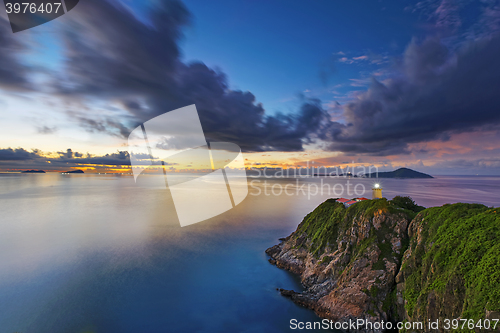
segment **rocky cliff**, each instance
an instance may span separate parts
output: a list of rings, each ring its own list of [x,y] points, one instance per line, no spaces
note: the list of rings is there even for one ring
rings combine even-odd
[[[403,253],[408,243],[407,229],[412,216],[408,211],[392,206],[386,199],[370,200],[358,203],[346,209],[342,204],[330,199],[323,203],[305,218],[295,231],[278,245],[269,248],[266,252],[271,257],[270,261],[280,267],[300,275],[302,283],[307,290],[301,293],[281,289],[282,294],[289,297],[295,302],[312,309],[321,317],[338,321],[355,320],[360,318],[372,321],[388,321],[389,299],[395,283],[395,278],[398,273]]]
[[[320,317],[339,322],[361,319],[372,322],[423,321],[467,316],[473,318],[496,317],[500,308],[500,218],[496,211],[481,205],[458,204],[424,210],[418,214],[406,207],[399,198],[390,202],[385,199],[363,201],[348,208],[330,198],[305,217],[295,232],[276,245],[266,250],[271,263],[300,275],[305,290],[301,292],[279,289],[282,294],[297,303],[314,310]],[[376,329],[365,332],[383,332]]]

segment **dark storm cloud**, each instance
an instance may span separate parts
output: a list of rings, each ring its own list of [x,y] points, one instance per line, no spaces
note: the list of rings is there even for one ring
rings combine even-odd
[[[67,149],[67,151],[65,152],[58,152],[58,155],[59,153],[61,159],[64,158],[66,159],[79,158],[83,156],[83,154],[77,152],[73,152],[72,149]]]
[[[59,87],[62,93],[116,96],[126,96],[130,94],[165,93],[166,78],[172,81],[180,52],[177,44],[182,34],[182,29],[189,21],[189,14],[183,5],[176,1],[162,1],[153,9],[150,24],[143,23],[118,2],[90,0],[82,3],[78,11],[70,18],[73,20],[65,31],[64,39],[67,49],[67,67],[69,80]]]
[[[28,88],[28,82],[26,78],[27,70],[23,65],[21,65],[16,56],[19,52],[24,50],[24,46],[15,39],[14,38],[9,24],[7,21],[0,17],[0,89],[24,89]]]
[[[51,159],[51,163],[62,163],[67,164],[71,166],[78,165],[103,165],[122,166],[126,166],[130,165],[130,161],[128,152],[124,151],[120,151],[116,153],[108,154],[101,156],[92,156],[88,154],[83,158],[84,154],[72,151],[72,149],[68,149],[67,152],[59,152],[60,157],[56,159]]]
[[[179,60],[180,51],[179,46],[183,28],[189,23],[189,14],[183,4],[177,1],[162,1],[152,10],[149,22],[143,23],[117,2],[89,0],[83,3],[70,23],[64,40],[67,48],[66,75],[68,79],[57,84],[59,93],[68,97],[100,96],[115,100],[121,100],[125,110],[129,111],[130,119],[112,120],[92,113],[84,114],[72,114],[84,128],[90,131],[106,132],[127,137],[131,129],[139,124],[165,112],[196,103],[205,133],[210,140],[231,141],[250,151],[275,150],[291,151],[302,150],[303,142],[312,141],[328,116],[317,101],[309,101],[294,115],[267,116],[263,107],[250,92],[230,89],[225,75],[208,67],[200,62],[186,64]]]
[[[303,143],[310,141],[317,135],[328,116],[317,100],[306,100],[296,114],[289,115],[279,114],[272,116],[266,116],[263,106],[256,102],[256,98],[252,93],[236,90],[230,90],[225,75],[215,71],[202,63],[192,63],[188,65],[180,64],[177,83],[172,89],[174,98],[168,99],[156,96],[149,100],[154,110],[160,114],[165,110],[172,110],[187,105],[196,104],[203,128],[209,140],[229,141],[239,144],[242,149],[249,151],[263,151],[268,150],[291,151],[302,150]],[[139,116],[145,116],[142,112]]]
[[[87,109],[66,112],[87,131],[104,133],[125,138],[139,124],[165,112],[196,103],[205,134],[210,141],[228,141],[236,143],[247,151],[301,151],[305,144],[321,139],[327,143],[327,149],[355,154],[388,155],[410,153],[409,144],[434,140],[447,141],[453,133],[496,128],[500,123],[500,93],[500,38],[492,33],[500,23],[497,7],[491,6],[484,12],[482,26],[488,26],[488,31],[456,51],[456,47],[450,49],[438,38],[429,38],[421,42],[411,41],[391,79],[380,81],[373,78],[367,91],[356,96],[355,100],[343,105],[342,122],[332,122],[318,100],[305,100],[295,113],[269,115],[251,92],[231,89],[224,73],[213,69],[200,62],[184,63],[181,59],[180,43],[183,36],[183,29],[190,23],[190,15],[182,3],[172,0],[156,2],[149,18],[141,20],[117,1],[86,0],[79,5],[78,10],[60,20],[66,24],[63,39],[66,57],[63,74],[53,87],[62,98],[90,104]],[[17,62],[12,50],[19,52],[23,47],[13,41],[0,19],[0,88],[8,87],[17,89],[26,87],[26,69]],[[448,26],[453,31],[463,24],[456,15],[459,11],[452,1],[422,1],[424,8],[428,7],[436,26]],[[117,113],[96,111],[90,103],[105,100],[123,107]],[[107,162],[121,162],[122,154],[105,156]],[[86,157],[70,157],[64,151],[59,160],[82,159]],[[50,128],[42,128],[41,133],[50,133]],[[335,70],[325,65],[326,72]]]
[[[59,157],[44,156],[40,150],[35,149],[30,152],[22,148],[14,149],[10,148],[0,149],[0,168],[5,169],[19,170],[28,169],[59,170],[65,168],[87,166],[130,166],[129,154],[125,151],[119,151],[115,153],[98,156],[76,152],[71,149],[62,152],[58,152]]]
[[[15,149],[9,148],[5,149],[0,149],[0,161],[27,161],[39,158],[41,158],[38,151],[36,150],[30,152],[22,148]]]
[[[338,129],[330,135],[332,142],[330,149],[348,152],[388,155],[408,152],[408,143],[436,140],[446,141],[454,133],[495,128],[500,124],[500,60],[500,39],[498,35],[471,42],[456,53],[450,53],[438,38],[430,38],[420,43],[413,41],[406,50],[398,76],[384,82],[373,79],[370,88],[357,99],[343,107],[346,124],[336,125]]]
[[[52,160],[52,162],[67,163],[71,165],[93,165],[97,166],[101,165],[108,166],[130,166],[130,159],[128,151],[118,151],[118,153],[106,154],[102,156],[92,156],[87,154],[87,156],[83,156],[83,154],[75,153],[74,158],[60,158],[56,160]],[[135,165],[142,165],[149,166],[150,156],[145,154],[137,154],[135,157],[138,159],[142,159],[145,161],[140,161]],[[166,165],[177,165],[177,163],[163,163]]]

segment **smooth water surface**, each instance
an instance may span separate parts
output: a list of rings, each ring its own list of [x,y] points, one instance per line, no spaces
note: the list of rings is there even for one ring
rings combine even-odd
[[[253,182],[246,200],[232,210],[204,222],[180,228],[168,189],[161,186],[152,188],[135,184],[132,177],[107,175],[0,174],[0,332],[44,333],[101,332],[109,333],[150,332],[290,332],[289,321],[294,318],[300,321],[319,321],[314,313],[279,295],[275,288],[301,290],[301,285],[296,277],[269,264],[264,251],[292,232],[306,214],[331,195],[320,191],[314,195],[294,191],[297,184],[318,184],[319,179],[288,180],[284,179]],[[476,202],[500,207],[500,177],[438,177],[424,180],[383,179],[384,196],[411,195],[420,205],[433,206],[456,202]],[[363,184],[368,191],[374,180],[353,179],[353,184]],[[288,194],[274,195],[285,184],[290,184]],[[345,184],[346,180],[324,180],[331,183],[340,182]],[[372,197],[367,191],[363,196]]]

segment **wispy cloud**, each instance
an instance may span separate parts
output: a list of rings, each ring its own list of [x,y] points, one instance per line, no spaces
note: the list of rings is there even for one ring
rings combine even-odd
[[[45,125],[41,126],[37,126],[37,132],[41,134],[52,134],[56,132],[57,131],[57,127],[53,126],[48,126]]]
[[[350,86],[355,87],[366,87],[370,85],[371,81],[370,79],[348,79],[351,81]]]
[[[366,55],[364,55],[360,56],[351,58],[356,61],[364,60],[368,60],[370,58]]]
[[[340,57],[339,57],[337,61],[341,63],[348,64],[353,64],[362,62],[370,60],[370,57],[367,55],[363,55],[351,57],[349,57],[344,54]],[[373,60],[378,60],[378,57],[375,57],[377,58]],[[371,63],[374,63],[372,60]]]

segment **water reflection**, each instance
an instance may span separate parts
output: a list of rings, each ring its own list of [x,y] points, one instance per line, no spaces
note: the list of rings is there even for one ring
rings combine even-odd
[[[215,218],[184,228],[180,228],[169,192],[163,187],[137,186],[131,177],[106,175],[20,175],[0,175],[0,321],[3,332],[148,332],[289,332],[289,320],[293,318],[303,321],[318,320],[312,312],[297,306],[278,294],[274,288],[300,289],[299,281],[291,275],[269,264],[263,251],[294,230],[305,215],[331,195],[325,193],[313,196],[301,195],[265,195],[264,183],[260,185],[261,195],[255,195],[256,190],[252,188],[246,200],[235,208]],[[500,206],[500,177],[440,177],[427,180],[383,180],[384,196],[411,195],[420,205],[434,206],[458,201],[479,202],[492,206]],[[269,180],[268,187],[275,184],[297,186],[294,179]],[[319,179],[302,179],[299,184],[318,184]],[[368,189],[374,181],[359,179]],[[145,176],[143,182],[156,182],[157,178]],[[327,181],[345,183],[345,179]]]

